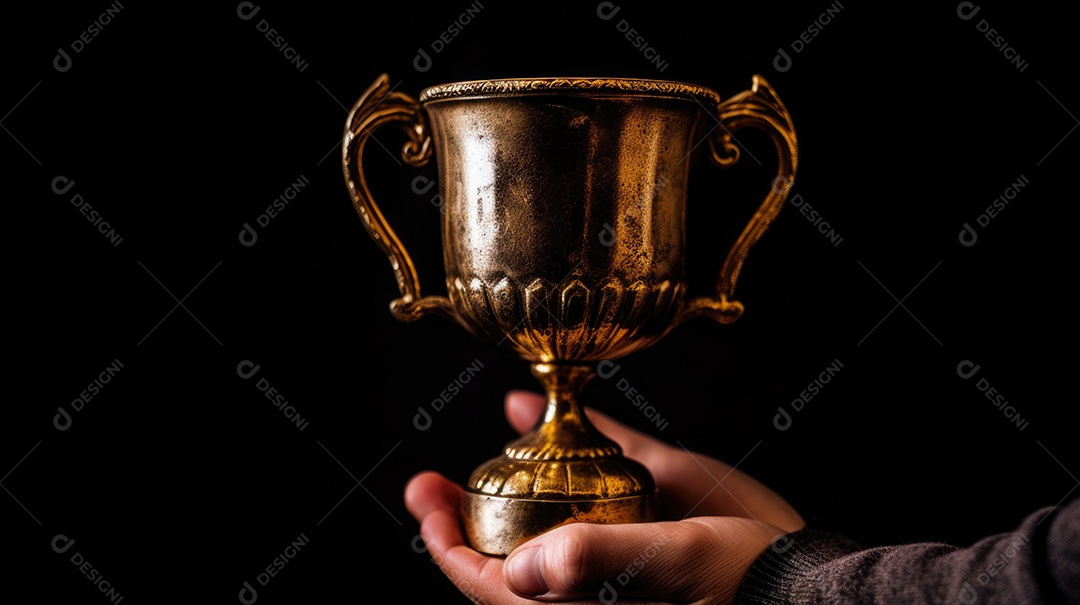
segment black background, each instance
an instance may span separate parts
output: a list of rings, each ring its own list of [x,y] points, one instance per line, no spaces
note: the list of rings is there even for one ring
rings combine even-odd
[[[601,20],[595,3],[554,3],[539,7],[484,0],[476,3],[284,6],[263,2],[251,21],[227,3],[213,9],[127,5],[77,54],[70,45],[109,5],[22,7],[9,15],[0,140],[6,186],[11,356],[0,463],[0,508],[7,536],[2,589],[38,601],[106,602],[69,559],[76,550],[131,603],[180,599],[235,603],[244,581],[257,586],[259,602],[464,602],[417,544],[418,527],[403,507],[401,493],[410,475],[432,467],[459,481],[512,436],[500,412],[506,389],[536,387],[525,363],[437,319],[399,325],[386,309],[397,290],[391,272],[351,207],[338,163],[346,109],[384,71],[402,93],[453,80],[560,75],[645,77],[685,81],[734,95],[760,73],[773,84],[795,119],[801,154],[796,193],[844,238],[836,247],[789,204],[750,256],[737,291],[748,312],[731,327],[695,320],[651,349],[620,361],[620,373],[669,421],[662,432],[622,396],[615,380],[597,381],[586,391],[589,403],[666,441],[734,463],[787,497],[811,523],[873,545],[929,539],[964,544],[1014,526],[1027,513],[1075,495],[1080,459],[1064,406],[1074,398],[1072,205],[1079,136],[1072,23],[1053,12],[986,6],[968,21],[948,2],[932,10],[812,3],[794,9],[773,3],[621,5],[613,20]],[[690,192],[690,268],[693,287],[706,290],[717,263],[767,187],[776,165],[767,139],[746,134],[747,157],[733,170],[696,166]],[[414,256],[427,292],[441,291],[437,209],[409,183],[436,170],[403,167],[372,145],[364,161],[373,190]],[[779,432],[772,419],[837,358],[844,369]],[[476,359],[484,369],[420,431],[412,419]],[[52,419],[116,359],[124,368],[59,432]],[[309,183],[248,247],[237,235],[301,178]],[[309,424],[299,431],[257,389],[259,377],[278,390]],[[70,202],[77,192],[124,238],[114,247]],[[1028,423],[1022,432],[979,391],[979,377],[1000,391]],[[1021,176],[1030,183],[984,228],[975,219]],[[308,542],[264,587],[255,578],[302,533]],[[661,73],[617,28],[623,18],[669,64]],[[1019,71],[977,28],[983,18],[1028,65]],[[301,72],[258,29],[264,19],[308,65]],[[430,46],[470,6],[481,10],[438,54]],[[841,9],[798,54],[791,46],[829,7]],[[77,540],[73,551],[58,555],[49,544],[58,533]],[[957,238],[965,222],[975,226],[979,240],[969,248]],[[956,371],[963,359],[981,366],[977,377],[964,381]],[[403,141],[394,131],[376,135],[395,154]],[[244,359],[260,365],[257,379],[237,376]],[[74,60],[64,73],[52,65],[60,47]],[[422,73],[412,63],[420,47],[433,58]],[[76,183],[65,195],[52,191],[58,175]],[[781,47],[793,58],[786,72],[773,65]]]

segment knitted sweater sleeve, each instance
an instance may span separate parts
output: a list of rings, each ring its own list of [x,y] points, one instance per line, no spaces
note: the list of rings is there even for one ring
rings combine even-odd
[[[866,549],[839,535],[806,529],[781,537],[755,561],[744,578],[735,600],[736,605],[811,604],[839,605],[873,603],[924,605],[934,604],[989,605],[1080,605],[1080,498],[1064,506],[1043,508],[1031,514],[1013,531],[987,537],[966,548],[937,543],[919,543]]]

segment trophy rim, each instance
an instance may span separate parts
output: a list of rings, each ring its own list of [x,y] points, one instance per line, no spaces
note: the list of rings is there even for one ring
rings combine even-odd
[[[721,96],[711,88],[676,81],[641,78],[561,77],[539,77],[535,78],[510,78],[458,81],[431,86],[421,90],[419,102],[425,102],[454,99],[498,98],[536,95],[565,94],[585,96],[609,95],[628,98],[641,97],[656,97],[689,100],[715,105],[721,102]]]

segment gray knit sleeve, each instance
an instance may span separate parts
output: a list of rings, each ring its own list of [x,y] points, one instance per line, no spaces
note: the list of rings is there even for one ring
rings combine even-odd
[[[805,529],[780,538],[755,561],[743,580],[735,601],[736,605],[811,604],[841,605],[870,603],[907,604],[1014,605],[1045,604],[1080,605],[1080,498],[1062,507],[1043,508],[1026,517],[1014,531],[987,537],[965,549],[937,542],[866,548],[835,534]]]

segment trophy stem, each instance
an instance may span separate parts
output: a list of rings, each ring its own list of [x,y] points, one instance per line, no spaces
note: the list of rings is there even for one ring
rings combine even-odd
[[[563,429],[585,431],[592,428],[578,399],[585,386],[596,374],[592,366],[566,365],[547,363],[536,363],[531,366],[532,373],[541,383],[547,395],[547,408],[542,418],[538,430],[560,424]]]
[[[463,502],[463,518],[466,537],[475,549],[492,555],[505,555],[524,542],[551,529],[573,522],[618,523],[653,521],[657,516],[657,495],[653,478],[641,464],[623,457],[619,446],[601,433],[589,422],[579,401],[582,390],[596,372],[591,366],[569,364],[535,363],[531,369],[547,393],[547,408],[533,431],[506,445],[504,454],[478,467],[470,477]]]
[[[547,395],[547,407],[533,431],[506,445],[506,455],[513,459],[532,460],[566,460],[596,458],[621,455],[621,448],[598,431],[589,421],[579,400],[580,395],[586,385],[596,374],[592,366],[543,363],[534,363],[531,368],[534,375],[541,383]]]

